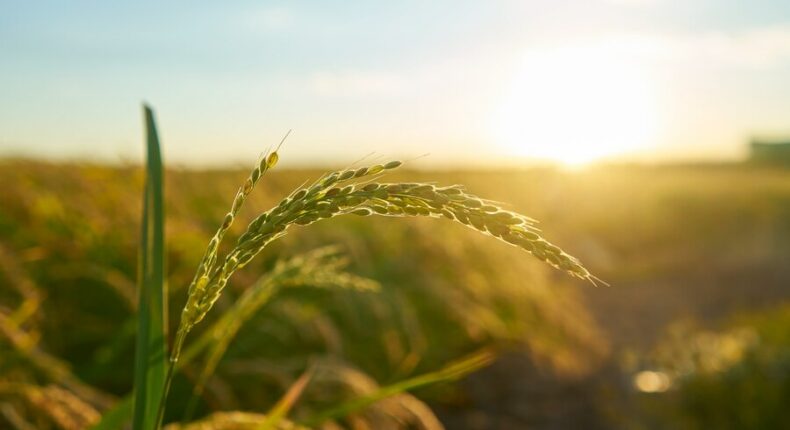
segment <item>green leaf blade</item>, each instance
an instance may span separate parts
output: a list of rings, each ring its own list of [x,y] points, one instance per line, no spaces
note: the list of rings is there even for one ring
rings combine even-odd
[[[167,321],[164,273],[164,222],[162,165],[160,147],[153,112],[150,107],[144,105],[144,110],[147,139],[146,181],[144,196],[138,278],[139,290],[138,325],[135,360],[133,429],[138,430],[151,430],[157,427],[157,416],[159,405],[163,395],[166,375],[166,355]]]
[[[457,361],[455,361],[436,371],[423,374],[385,386],[380,387],[372,392],[363,395],[325,410],[318,412],[301,423],[309,428],[318,427],[326,421],[345,417],[362,410],[384,399],[437,383],[454,381],[464,377],[492,363],[495,357],[494,351],[483,349]]]

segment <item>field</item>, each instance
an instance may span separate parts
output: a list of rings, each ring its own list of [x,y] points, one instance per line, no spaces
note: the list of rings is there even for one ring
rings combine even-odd
[[[610,287],[595,287],[550,268],[517,249],[443,220],[371,218],[340,218],[302,228],[270,246],[235,277],[207,319],[214,322],[252,284],[279,261],[330,244],[348,260],[347,272],[380,283],[379,291],[306,287],[284,289],[242,326],[193,410],[197,417],[219,410],[268,411],[310,365],[323,369],[306,388],[288,416],[300,422],[343,401],[406,378],[434,371],[461,357],[480,350],[497,355],[492,364],[460,380],[429,385],[334,421],[349,428],[395,428],[396,423],[411,422],[415,428],[432,428],[433,413],[450,429],[657,428],[779,428],[790,420],[782,409],[790,394],[790,170],[734,164],[658,166],[603,166],[573,173],[550,169],[510,170],[399,170],[387,179],[465,185],[469,191],[539,220],[544,236],[578,258]],[[143,179],[142,168],[5,160],[0,167],[0,428],[83,428],[131,391],[136,303],[135,285]],[[208,241],[230,205],[248,170],[172,170],[166,172],[167,283],[170,289],[170,327],[175,327],[189,284]],[[321,174],[318,170],[273,170],[264,178],[241,213],[244,222],[272,206],[298,185]],[[184,417],[192,386],[201,370],[198,359],[176,376],[166,422]],[[246,223],[237,223],[230,231],[234,237]]]

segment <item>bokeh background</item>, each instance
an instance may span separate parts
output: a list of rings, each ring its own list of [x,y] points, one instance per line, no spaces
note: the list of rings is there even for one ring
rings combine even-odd
[[[166,166],[166,236],[172,325],[202,253],[257,156],[294,129],[280,152],[281,164],[269,174],[241,213],[246,222],[306,181],[364,158],[369,162],[400,158],[408,163],[387,179],[465,185],[469,191],[540,220],[544,235],[577,257],[612,286],[596,288],[555,271],[522,252],[446,221],[410,219],[337,219],[307,227],[275,243],[234,279],[208,320],[214,320],[277,262],[331,244],[348,263],[347,272],[380,283],[378,291],[306,287],[283,290],[242,326],[193,410],[197,418],[218,411],[265,412],[317,361],[330,370],[310,384],[290,414],[297,420],[363,392],[435,370],[476,350],[496,351],[494,363],[462,379],[431,385],[336,422],[342,428],[551,429],[787,428],[790,422],[790,300],[790,5],[783,1],[570,0],[372,4],[364,2],[0,2],[0,428],[85,428],[131,390],[143,153],[140,101],[156,107]],[[176,378],[168,421],[181,418],[200,367],[198,362]]]

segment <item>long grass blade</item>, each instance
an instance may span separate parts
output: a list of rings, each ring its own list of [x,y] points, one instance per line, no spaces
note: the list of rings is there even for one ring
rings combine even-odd
[[[135,359],[133,429],[138,430],[151,430],[157,427],[157,413],[164,391],[166,367],[165,343],[166,339],[166,299],[164,279],[164,219],[162,165],[159,142],[153,112],[150,107],[144,105],[144,111],[147,140],[147,159],[138,276],[139,291],[138,324]]]
[[[494,360],[495,356],[493,352],[486,350],[482,350],[452,363],[439,370],[427,373],[386,386],[380,388],[375,391],[317,413],[300,424],[311,428],[316,427],[328,420],[342,418],[364,409],[384,399],[422,387],[438,383],[457,380],[488,365]]]
[[[257,430],[276,430],[279,426],[283,419],[287,418],[288,413],[301,396],[311,379],[314,373],[314,367],[311,366],[294,382],[283,396],[266,415],[266,419],[257,427]]]

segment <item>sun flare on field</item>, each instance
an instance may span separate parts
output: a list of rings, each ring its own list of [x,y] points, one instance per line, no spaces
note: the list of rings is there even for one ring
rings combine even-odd
[[[493,119],[493,134],[502,151],[509,155],[559,163],[574,167],[634,152],[652,145],[655,138],[657,115],[655,87],[648,73],[633,60],[631,55],[616,46],[600,45],[594,46],[561,47],[531,50],[526,55],[522,66],[506,90],[506,94]]]

